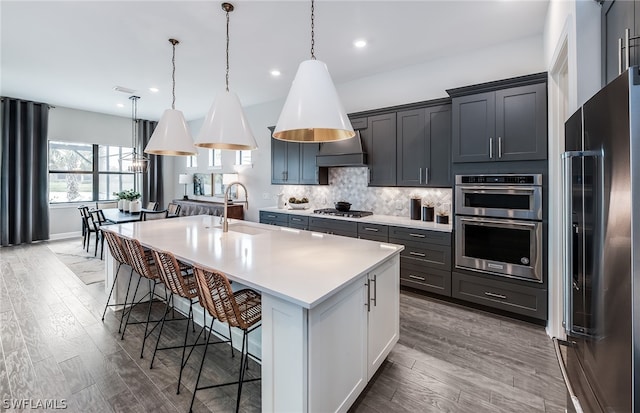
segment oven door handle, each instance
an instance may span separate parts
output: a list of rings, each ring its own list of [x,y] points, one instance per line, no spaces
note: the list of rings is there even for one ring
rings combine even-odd
[[[474,224],[484,226],[496,226],[510,228],[524,227],[529,228],[535,228],[540,223],[532,222],[525,222],[509,220],[494,220],[482,218],[473,218],[459,217],[460,221]]]
[[[494,193],[510,193],[508,194],[517,193],[534,194],[539,191],[542,187],[526,187],[504,186],[459,186],[457,187],[463,191],[475,192],[482,191],[486,191]]]

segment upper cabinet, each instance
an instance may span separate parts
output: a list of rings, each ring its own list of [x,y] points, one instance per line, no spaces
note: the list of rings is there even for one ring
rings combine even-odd
[[[451,104],[446,103],[428,107],[397,112],[397,186],[426,187],[451,187]]]
[[[602,68],[603,84],[608,83],[619,75],[627,66],[627,55],[629,59],[628,65],[631,66],[640,64],[640,39],[636,39],[630,40],[628,54],[625,45],[625,29],[629,29],[631,38],[640,35],[640,5],[637,1],[621,0],[608,0],[603,2],[601,11],[602,61]],[[622,42],[622,49],[619,43],[619,38]]]
[[[271,184],[328,184],[328,172],[326,168],[318,168],[316,165],[316,156],[319,151],[319,144],[315,143],[305,143],[289,142],[278,140],[272,137],[271,142],[271,169]],[[273,134],[273,127],[270,128]]]
[[[364,147],[364,150],[367,154],[369,169],[369,186],[396,186],[396,111],[367,117],[367,128],[361,131],[361,136]]]
[[[450,90],[446,91],[452,96],[452,159],[454,163],[535,160],[547,160],[547,104],[546,73],[533,75]]]

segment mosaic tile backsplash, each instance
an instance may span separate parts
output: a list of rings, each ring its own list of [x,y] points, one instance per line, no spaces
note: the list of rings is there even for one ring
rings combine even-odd
[[[410,198],[421,198],[423,205],[430,203],[435,207],[436,212],[447,211],[451,216],[451,208],[452,192],[451,188],[410,188],[388,187],[368,187],[368,168],[364,167],[329,168],[329,185],[324,186],[308,185],[283,185],[282,190],[287,201],[289,197],[307,197],[310,202],[310,208],[333,208],[336,201],[346,201],[352,204],[351,209],[371,211],[375,214],[410,217]]]

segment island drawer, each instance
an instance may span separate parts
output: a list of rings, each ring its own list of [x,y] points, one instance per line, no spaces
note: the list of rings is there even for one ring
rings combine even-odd
[[[309,217],[305,216],[293,215],[288,215],[288,226],[292,228],[307,230],[309,226]]]
[[[400,276],[400,281],[401,285],[410,287],[446,296],[451,296],[451,272],[426,268],[416,263],[412,263],[405,261],[401,263]]]
[[[282,226],[288,226],[288,219],[289,215],[284,213],[271,212],[267,211],[260,211],[260,223]]]
[[[388,236],[389,228],[387,225],[375,224],[363,223],[359,222],[357,225],[358,236],[359,238],[372,240],[384,242],[388,242]]]
[[[547,320],[547,289],[530,287],[483,276],[452,272],[452,296],[464,300],[540,319]]]
[[[406,241],[425,242],[443,245],[451,245],[451,233],[447,232],[435,231],[420,229],[389,226],[389,238],[395,238]]]
[[[320,232],[357,238],[357,222],[321,218],[315,217],[309,217],[309,230],[319,232]]]

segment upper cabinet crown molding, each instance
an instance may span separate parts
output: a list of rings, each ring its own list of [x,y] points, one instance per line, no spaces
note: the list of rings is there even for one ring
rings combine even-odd
[[[548,75],[547,71],[539,73],[527,75],[494,81],[473,85],[456,88],[448,89],[446,91],[451,98],[469,95],[495,91],[507,88],[531,85],[547,81]]]

